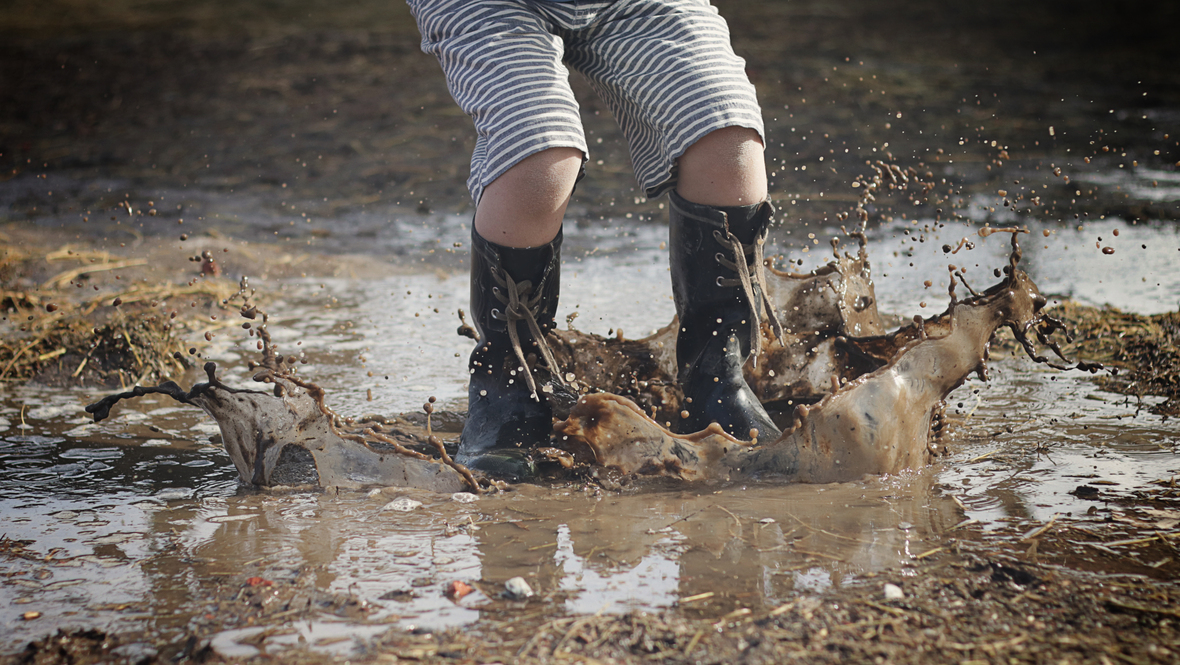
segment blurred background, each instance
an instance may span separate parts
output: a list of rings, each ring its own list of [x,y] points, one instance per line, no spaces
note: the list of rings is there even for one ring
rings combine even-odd
[[[221,194],[246,195],[279,226],[294,199],[303,201],[299,214],[333,219],[354,211],[463,212],[471,205],[464,185],[472,140],[471,122],[451,102],[436,62],[418,50],[419,35],[403,2],[103,0],[2,0],[0,4],[0,180],[62,178],[57,189],[12,184],[0,190],[0,221],[30,221],[59,211],[68,191],[75,208],[116,203],[144,188],[185,187]],[[848,185],[867,160],[893,156],[903,167],[930,160],[930,153],[952,153],[959,185],[989,187],[1006,176],[986,168],[1006,146],[1011,167],[1091,155],[1108,143],[1120,160],[1171,167],[1179,158],[1175,134],[1180,128],[1180,68],[1176,67],[1174,28],[1180,21],[1180,5],[1173,2],[1015,1],[968,3],[931,0],[717,1],[763,100],[776,200],[795,200],[789,216],[822,219],[856,198]],[[635,185],[625,144],[607,110],[577,79],[591,148],[590,172],[578,191],[571,218],[652,214]],[[1177,207],[1141,202],[1133,214],[1174,219]],[[112,180],[126,191],[85,193],[79,183]]]

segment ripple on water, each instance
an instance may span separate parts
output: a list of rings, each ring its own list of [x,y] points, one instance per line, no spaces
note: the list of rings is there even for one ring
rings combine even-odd
[[[175,589],[178,579],[196,591],[218,579],[312,570],[306,582],[325,592],[356,595],[375,608],[368,620],[430,629],[463,626],[476,620],[511,577],[522,576],[539,595],[574,613],[659,610],[690,596],[710,597],[685,612],[717,613],[741,605],[769,607],[840,585],[869,572],[895,567],[939,544],[968,517],[990,526],[1002,520],[1047,521],[1055,512],[1084,511],[1091,504],[1068,493],[1079,484],[1100,480],[1130,489],[1177,471],[1175,429],[1123,399],[1097,390],[1079,373],[1047,372],[1021,359],[993,363],[993,382],[970,381],[947,401],[955,431],[950,454],[928,470],[837,485],[674,487],[656,483],[618,493],[528,487],[468,503],[414,492],[251,492],[240,489],[228,456],[212,445],[220,430],[198,412],[158,400],[123,407],[116,419],[95,425],[78,423],[79,395],[14,390],[0,406],[9,430],[0,439],[0,505],[9,538],[33,540],[38,553],[59,547],[79,563],[69,589],[18,589],[37,596],[48,626],[73,612],[121,599],[150,604],[161,616],[197,612]],[[455,311],[466,300],[466,277],[429,274],[368,281],[293,282],[271,327],[286,352],[305,348],[318,359],[305,372],[328,385],[330,402],[346,415],[416,411],[427,394],[437,394],[445,405],[463,401],[470,341],[454,335]],[[571,233],[568,287],[559,317],[578,311],[580,326],[601,333],[621,325],[634,337],[670,321],[672,307],[658,226],[617,239],[600,232]],[[1091,224],[1080,232],[1048,225],[1052,240],[1027,242],[1028,265],[1043,285],[1069,285],[1081,298],[1098,302],[1110,288],[1133,293],[1132,306],[1178,284],[1168,274],[1145,286],[1143,270],[1112,270],[1113,260],[1080,252],[1109,227]],[[922,243],[903,238],[899,227],[876,230],[873,240],[879,299],[895,314],[931,313],[942,305],[919,309],[919,300],[938,301],[920,282],[947,273],[940,244],[973,232],[973,225],[948,225]],[[363,637],[369,629],[356,622],[313,622],[299,629],[302,639],[329,647],[338,636]],[[1122,226],[1120,251],[1152,243],[1175,253],[1174,230]],[[12,645],[31,636],[11,601],[19,590],[0,584],[0,622],[18,629],[2,643]],[[981,286],[1007,253],[1005,243],[983,243],[969,256]],[[219,634],[218,648],[254,655],[250,629]],[[86,618],[114,627],[141,627],[149,619],[87,609]],[[445,588],[458,579],[480,589],[457,603],[446,598]],[[11,433],[22,407],[35,402],[24,434]],[[406,512],[381,509],[399,497],[422,504]],[[1139,256],[1140,266],[1156,272],[1154,249]],[[629,273],[625,298],[615,289],[622,269]],[[325,312],[322,295],[331,292],[340,306]],[[775,249],[802,258],[780,235]],[[241,362],[237,351],[217,360]],[[238,365],[226,376],[246,377]]]

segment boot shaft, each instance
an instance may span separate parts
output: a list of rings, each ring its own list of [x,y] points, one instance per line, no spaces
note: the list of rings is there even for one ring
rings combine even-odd
[[[677,347],[678,363],[681,367],[692,360],[711,338],[736,333],[741,342],[742,355],[750,354],[751,328],[757,319],[756,313],[761,311],[763,296],[760,284],[752,284],[753,302],[739,282],[737,269],[731,267],[739,261],[745,262],[747,273],[754,273],[759,266],[751,265],[754,254],[748,250],[764,240],[774,210],[768,202],[746,206],[720,207],[706,206],[688,202],[672,191],[669,236],[670,265],[674,299],[680,324]],[[742,245],[740,249],[733,245],[734,238]]]
[[[536,248],[512,248],[496,244],[481,237],[473,228],[471,251],[471,311],[481,347],[490,342],[494,343],[508,339],[506,309],[514,299],[510,291],[510,285],[516,285],[516,299],[529,308],[540,327],[546,331],[553,329],[560,286],[560,250],[564,235],[560,231],[550,243]],[[533,342],[531,335],[524,325],[519,331],[522,338]]]

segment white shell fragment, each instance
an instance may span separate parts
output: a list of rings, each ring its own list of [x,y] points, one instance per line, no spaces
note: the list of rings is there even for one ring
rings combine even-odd
[[[905,595],[902,589],[898,586],[887,582],[884,586],[884,596],[886,600],[901,600],[905,598]]]
[[[467,492],[458,492],[451,495],[452,500],[459,503],[471,503],[477,501],[478,498],[475,494]]]
[[[530,597],[535,594],[527,582],[520,576],[509,579],[505,584],[505,592],[508,597],[515,599],[522,599]]]
[[[391,501],[382,507],[382,511],[388,511],[409,512],[423,506],[422,502],[411,499],[403,496]]]

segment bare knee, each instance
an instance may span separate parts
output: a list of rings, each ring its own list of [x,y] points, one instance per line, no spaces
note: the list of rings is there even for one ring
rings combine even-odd
[[[526,157],[485,187],[476,211],[475,224],[480,235],[493,242],[512,247],[532,247],[547,243],[556,235],[569,202],[583,159],[582,152],[576,148],[558,147],[547,149]]]
[[[705,205],[722,206],[747,205],[764,201],[768,195],[763,143],[757,131],[749,128],[733,126],[711,132],[690,146],[678,160],[677,192],[687,200]]]

